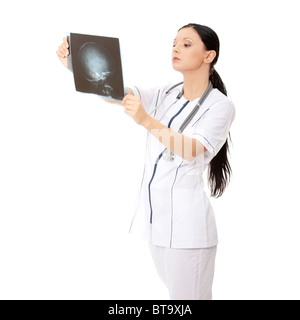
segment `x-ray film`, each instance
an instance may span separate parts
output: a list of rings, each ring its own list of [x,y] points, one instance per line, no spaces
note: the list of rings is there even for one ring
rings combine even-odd
[[[122,68],[119,39],[117,38],[70,33],[70,51],[72,58],[72,66],[74,77],[75,86],[77,91],[97,94],[108,100],[122,100],[124,96],[124,89]]]

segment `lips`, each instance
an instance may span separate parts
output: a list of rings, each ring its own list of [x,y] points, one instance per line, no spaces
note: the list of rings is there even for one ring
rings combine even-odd
[[[173,61],[178,61],[181,60],[177,57],[173,57]]]

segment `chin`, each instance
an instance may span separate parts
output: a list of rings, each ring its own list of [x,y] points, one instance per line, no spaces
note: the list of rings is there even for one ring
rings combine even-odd
[[[182,72],[183,71],[182,68],[181,68],[177,65],[176,64],[172,64],[172,66],[175,71]]]

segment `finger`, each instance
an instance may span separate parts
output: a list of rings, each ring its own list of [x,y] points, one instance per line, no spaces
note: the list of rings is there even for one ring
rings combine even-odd
[[[66,57],[69,55],[69,50],[67,49],[65,49],[64,54]]]
[[[67,49],[68,47],[69,49],[69,44],[67,39],[65,36],[63,39],[63,42]]]
[[[69,53],[68,47],[64,44],[66,43],[64,43],[59,47],[61,47],[61,51],[66,55],[70,54]]]
[[[68,43],[63,42],[61,46],[63,49],[67,50],[68,48]]]
[[[67,57],[69,54],[69,50],[67,49],[62,45],[60,46],[59,46],[58,50],[61,54],[62,55],[65,57]]]
[[[135,103],[133,102],[138,103],[136,102],[140,101],[140,99],[134,96],[130,95],[126,95],[123,99],[123,103]]]
[[[67,49],[65,42],[64,44],[63,42],[60,46],[60,48],[64,50]]]
[[[61,54],[61,51],[57,50],[56,53],[59,58],[65,58],[65,56],[62,52]]]
[[[127,96],[125,96],[122,101],[123,104],[126,104],[128,100],[126,97]]]
[[[138,108],[138,105],[135,103],[133,103],[128,101],[124,104],[126,108],[130,108],[130,109],[134,110]]]
[[[132,111],[127,109],[124,110],[125,114],[126,114],[132,117],[133,115]]]
[[[126,110],[135,111],[136,109],[136,107],[131,105],[126,105],[128,104],[124,105]]]
[[[131,95],[134,95],[134,91],[133,93],[132,89],[128,88],[128,92],[130,92],[127,94]]]
[[[122,101],[123,102],[125,103],[127,100],[129,95],[127,95],[129,94],[125,95]]]
[[[64,50],[65,50],[61,44],[58,48],[58,51],[62,53],[63,54],[64,54]]]
[[[133,95],[129,94],[128,94],[126,95],[125,95],[124,99],[132,100],[136,100],[137,101],[141,99]]]

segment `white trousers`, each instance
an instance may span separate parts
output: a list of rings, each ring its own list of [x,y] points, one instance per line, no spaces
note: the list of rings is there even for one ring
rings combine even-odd
[[[176,249],[157,246],[149,243],[150,250],[158,273],[160,277],[169,290],[169,295],[171,300],[212,300],[212,288],[214,273],[216,251],[217,247],[198,249]]]

